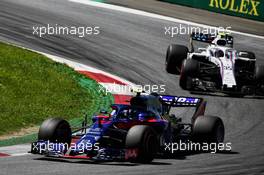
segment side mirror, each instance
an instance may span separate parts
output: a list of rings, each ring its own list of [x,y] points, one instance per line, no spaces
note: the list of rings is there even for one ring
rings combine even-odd
[[[100,110],[100,114],[108,114],[108,111],[104,110]]]
[[[204,48],[198,48],[199,53],[200,52],[203,52],[207,50]]]

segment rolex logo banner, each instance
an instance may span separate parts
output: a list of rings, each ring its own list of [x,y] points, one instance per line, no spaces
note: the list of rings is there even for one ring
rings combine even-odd
[[[204,9],[220,13],[247,18],[256,20],[260,21],[264,21],[264,0],[162,0],[164,1],[177,4],[188,6],[196,8]]]

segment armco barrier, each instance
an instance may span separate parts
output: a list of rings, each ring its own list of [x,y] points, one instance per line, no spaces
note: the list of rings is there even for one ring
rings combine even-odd
[[[161,0],[167,2],[188,6],[195,8],[205,9],[211,11],[230,15],[237,16],[250,19],[261,21],[264,21],[264,0]]]

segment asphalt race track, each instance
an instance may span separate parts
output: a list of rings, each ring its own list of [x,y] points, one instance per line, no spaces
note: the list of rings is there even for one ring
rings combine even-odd
[[[0,40],[10,42],[41,51],[69,58],[101,69],[127,79],[138,84],[166,84],[167,94],[180,95],[190,95],[189,93],[181,90],[178,85],[178,78],[165,72],[164,67],[164,60],[167,47],[170,43],[176,42],[182,44],[188,44],[188,36],[179,36],[173,39],[164,35],[164,26],[174,26],[179,24],[161,20],[84,5],[63,0],[0,0]],[[62,174],[66,175],[77,174],[168,174],[264,174],[264,107],[264,100],[251,98],[236,98],[213,96],[204,96],[208,101],[207,114],[217,115],[223,119],[226,129],[226,142],[232,142],[232,152],[215,154],[208,153],[188,155],[182,155],[167,159],[156,159],[152,164],[144,165],[117,162],[100,164],[81,161],[70,162],[45,160],[38,156],[29,155],[5,158],[0,158],[0,174]],[[34,26],[47,24],[70,26],[100,26],[101,33],[97,36],[88,36],[84,38],[68,35],[46,36],[41,38],[32,34]],[[260,64],[264,64],[264,40],[235,34],[235,49],[254,51]]]

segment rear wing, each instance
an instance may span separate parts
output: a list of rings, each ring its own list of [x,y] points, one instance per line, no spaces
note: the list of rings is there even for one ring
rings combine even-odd
[[[233,36],[230,35],[230,34],[222,32],[223,33],[218,33],[217,35],[213,34],[196,33],[192,33],[191,35],[191,39],[195,41],[203,42],[208,43],[212,43],[213,40],[217,38],[221,39],[226,41],[227,44],[232,45],[233,45],[234,40]]]
[[[191,39],[195,41],[203,42],[208,43],[212,43],[212,42],[216,37],[216,35],[210,34],[196,33],[192,33],[191,35]]]
[[[172,107],[195,107],[196,109],[192,117],[192,123],[195,121],[198,116],[204,115],[206,107],[207,102],[202,98],[190,97],[173,96],[167,95],[161,95],[160,97],[162,102],[163,108],[163,115],[165,114],[169,114],[170,111]]]
[[[198,107],[201,103],[202,102],[204,101],[203,98],[189,97],[174,96],[166,95],[161,95],[160,97],[163,105],[166,105],[172,107]]]

